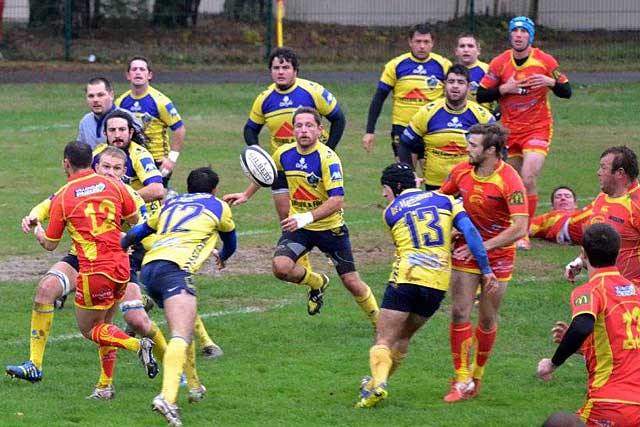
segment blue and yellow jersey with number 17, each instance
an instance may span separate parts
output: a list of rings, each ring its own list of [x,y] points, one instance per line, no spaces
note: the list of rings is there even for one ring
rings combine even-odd
[[[147,222],[148,226],[156,230],[155,241],[144,257],[143,265],[156,260],[166,260],[174,262],[183,270],[192,273],[198,271],[215,247],[219,237],[219,232],[229,232],[234,230],[235,226],[229,206],[223,201],[208,193],[189,193],[177,196],[167,201],[158,216],[151,217]]]
[[[407,283],[447,291],[451,272],[451,228],[461,219],[467,215],[460,201],[436,191],[428,192],[417,189],[409,189],[402,192],[383,212],[383,221],[390,232],[396,248],[392,270],[389,281],[395,283]]]
[[[290,203],[290,215],[300,213],[309,212],[316,208],[333,196],[344,196],[343,179],[342,169],[340,160],[336,153],[324,144],[318,142],[312,149],[303,153],[299,151],[296,143],[281,146],[272,156],[276,164],[277,170],[285,174],[289,191]],[[343,212],[341,210],[303,227],[308,230],[319,231],[329,230],[343,225]]]

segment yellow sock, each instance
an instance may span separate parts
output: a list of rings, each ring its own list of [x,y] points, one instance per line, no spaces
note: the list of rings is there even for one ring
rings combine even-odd
[[[202,347],[205,347],[215,345],[214,341],[210,337],[200,316],[198,315],[196,318],[194,329],[195,335],[197,336]]]
[[[388,375],[390,378],[393,374],[399,367],[402,363],[406,356],[406,353],[402,353],[396,350],[391,350],[391,352],[390,356],[392,360],[392,365]]]
[[[356,301],[361,308],[366,314],[369,319],[375,327],[379,316],[379,308],[375,297],[370,288],[367,285],[367,291],[364,297],[356,297]]]
[[[162,361],[166,350],[167,344],[166,340],[162,331],[157,325],[154,321],[151,321],[152,328],[149,336],[154,342],[153,352],[154,356],[157,361]]]
[[[175,404],[179,388],[180,378],[183,372],[187,355],[188,344],[182,337],[172,337],[167,346],[163,362],[163,380],[161,393],[170,404]]]
[[[54,315],[54,304],[43,304],[35,302],[33,304],[31,322],[30,351],[30,359],[40,370],[42,367],[43,359],[46,345],[51,328]]]
[[[186,376],[187,380],[187,385],[189,389],[196,388],[200,386],[200,381],[196,369],[195,343],[192,341],[187,350],[187,356],[186,361],[184,367],[184,372]]]
[[[310,259],[309,252],[305,254],[297,260],[297,264],[298,264],[303,267],[308,271],[312,271],[312,268],[310,263]]]
[[[115,364],[117,353],[117,347],[107,346],[98,346],[98,352],[100,360],[100,368],[101,366],[100,376],[98,384],[98,388],[105,388],[113,383],[113,372]]]
[[[370,364],[373,380],[373,387],[376,387],[383,383],[387,382],[391,368],[393,363],[389,347],[382,345],[373,345],[370,350]]]
[[[312,271],[308,269],[305,269],[305,274],[303,278],[299,283],[300,285],[304,285],[308,286],[313,289],[320,289],[324,282],[323,277],[319,274]]]
[[[462,344],[461,349],[461,359],[464,363],[461,363],[459,368],[455,369],[454,367],[454,374],[456,381],[465,382],[470,378],[469,366],[464,362],[469,360],[469,355],[471,350],[473,346],[473,340],[474,339],[470,338],[465,340]]]

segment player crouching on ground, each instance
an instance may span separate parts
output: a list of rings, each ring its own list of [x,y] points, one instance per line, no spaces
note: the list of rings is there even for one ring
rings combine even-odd
[[[179,411],[176,403],[182,369],[186,375],[190,402],[196,402],[202,399],[206,390],[197,376],[195,362],[195,347],[192,337],[197,314],[196,288],[193,283],[193,273],[197,272],[212,252],[219,269],[224,268],[226,260],[235,252],[236,246],[235,226],[229,206],[215,196],[219,180],[218,176],[209,166],[192,170],[187,179],[188,193],[176,196],[167,201],[158,216],[151,217],[145,223],[134,226],[121,241],[122,248],[129,247],[155,232],[156,240],[144,256],[141,278],[147,292],[164,312],[171,334],[171,338],[165,350],[162,392],[152,400],[152,410],[162,413],[171,426],[182,426]],[[224,245],[219,253],[215,248],[219,236]]]
[[[366,376],[361,381],[360,398],[355,407],[366,408],[372,407],[388,396],[387,380],[399,366],[407,353],[410,339],[438,309],[449,286],[451,271],[451,234],[454,227],[463,233],[482,273],[482,282],[487,292],[499,285],[493,273],[480,235],[468,216],[460,201],[436,191],[426,192],[416,188],[413,170],[408,164],[400,163],[388,166],[382,173],[383,196],[389,203],[383,214],[383,219],[396,247],[395,260],[383,300],[374,344],[369,351],[372,377]]]

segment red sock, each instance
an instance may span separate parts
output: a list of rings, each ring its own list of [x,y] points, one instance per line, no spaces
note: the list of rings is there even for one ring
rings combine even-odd
[[[92,340],[100,346],[111,346],[126,349],[132,351],[137,351],[139,347],[138,340],[129,336],[115,325],[103,323],[98,323],[93,328],[91,332]]]
[[[457,381],[465,381],[468,376],[469,352],[472,341],[472,326],[471,322],[467,322],[459,324],[450,323],[450,344],[456,378]]]
[[[99,383],[99,385],[104,386],[112,384],[113,380],[113,372],[116,360],[117,354],[117,348],[109,346],[99,346],[99,351],[101,367],[101,373]]]
[[[476,326],[475,333],[475,339],[477,343],[477,347],[475,355],[475,365],[481,368],[485,366],[489,357],[496,338],[497,332],[497,322],[492,329],[488,331],[483,330],[479,325]]]
[[[528,208],[529,218],[529,223],[530,225],[532,219],[534,218],[537,206],[538,200],[538,195],[536,194],[531,194],[527,195]]]

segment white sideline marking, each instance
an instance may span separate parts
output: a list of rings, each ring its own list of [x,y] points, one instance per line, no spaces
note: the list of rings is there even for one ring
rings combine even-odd
[[[11,130],[19,132],[45,131],[55,129],[71,128],[72,126],[69,124],[65,124],[59,123],[61,124],[41,125],[24,126],[18,129],[11,129]]]
[[[238,309],[232,310],[217,311],[199,314],[202,319],[238,314],[248,314],[265,312],[271,309],[277,309],[285,306],[291,304],[291,301],[286,301],[286,300],[277,304],[267,307],[249,306]],[[79,333],[74,333],[72,334],[63,334],[55,336],[50,336],[47,343],[61,342],[76,339],[85,338]],[[5,342],[8,345],[15,345],[28,343],[28,340],[22,339],[18,339]],[[156,321],[157,325],[166,325],[165,319]]]

